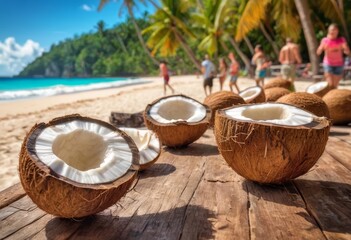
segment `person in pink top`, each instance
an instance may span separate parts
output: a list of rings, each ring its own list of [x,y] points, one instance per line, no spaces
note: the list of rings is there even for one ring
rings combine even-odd
[[[343,69],[344,63],[343,54],[350,55],[350,50],[344,37],[339,37],[339,27],[335,24],[331,24],[328,29],[328,33],[326,37],[322,39],[320,45],[317,50],[317,54],[320,55],[324,52],[323,65],[326,79],[332,88],[337,88],[341,79],[343,75]]]
[[[173,94],[174,94],[174,90],[169,83],[170,78],[168,69],[167,64],[165,61],[161,61],[160,64],[159,69],[160,67],[160,76],[162,76],[164,81],[164,95],[166,95],[167,86],[171,89],[172,93]]]

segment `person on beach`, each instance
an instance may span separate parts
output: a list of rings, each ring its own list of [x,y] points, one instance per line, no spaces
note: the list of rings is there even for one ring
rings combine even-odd
[[[256,65],[255,76],[256,85],[259,86],[260,86],[260,82],[262,87],[264,86],[264,78],[265,78],[267,73],[267,69],[270,65],[271,64],[267,59],[264,54],[263,49],[261,45],[257,45],[255,48],[255,53],[252,59],[252,63]]]
[[[323,66],[324,70],[325,77],[328,82],[330,87],[334,88],[338,87],[339,83],[343,76],[344,65],[343,54],[350,55],[350,50],[344,37],[339,37],[339,27],[335,24],[331,24],[328,29],[328,33],[326,37],[322,39],[320,45],[317,50],[317,54],[320,55],[324,52]]]
[[[174,90],[170,84],[169,83],[170,78],[169,73],[168,67],[167,66],[167,62],[165,61],[161,61],[159,66],[160,70],[160,76],[162,76],[164,81],[164,95],[166,95],[167,86],[172,92],[172,94],[174,94]]]
[[[229,86],[231,91],[233,92],[233,86],[235,86],[238,94],[240,91],[238,86],[237,83],[240,67],[240,66],[235,57],[233,53],[229,53],[228,58],[229,58],[231,62],[230,67],[230,79]]]
[[[205,93],[206,97],[207,96],[212,93],[213,81],[214,78],[216,74],[216,70],[214,65],[207,54],[205,55],[205,59],[202,63],[202,71],[204,79],[203,85]],[[209,93],[207,93],[207,88],[209,89]]]
[[[219,65],[219,69],[220,75],[218,76],[219,78],[220,87],[220,91],[222,91],[223,88],[223,84],[227,77],[228,67],[228,66],[224,58],[220,58]]]
[[[302,63],[302,60],[300,54],[298,45],[292,42],[291,38],[287,38],[286,41],[286,45],[282,48],[280,52],[279,59],[280,63],[282,64],[281,71],[282,78],[289,81],[294,82],[296,77],[296,65]]]

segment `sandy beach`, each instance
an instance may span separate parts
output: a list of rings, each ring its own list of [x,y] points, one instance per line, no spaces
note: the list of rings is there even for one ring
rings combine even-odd
[[[147,104],[158,98],[163,96],[163,83],[160,77],[155,77],[151,78],[141,78],[149,82],[144,84],[87,92],[41,98],[22,100],[11,102],[4,102],[0,103],[0,121],[1,125],[0,132],[0,191],[20,181],[19,180],[17,171],[18,163],[18,157],[22,142],[26,134],[35,123],[42,122],[47,122],[53,118],[69,114],[79,113],[79,114],[108,121],[111,111],[116,111],[130,113],[141,111],[145,108]],[[181,93],[194,98],[202,102],[205,97],[202,86],[202,79],[195,76],[173,76],[170,83],[175,87],[176,93]],[[241,89],[256,85],[253,80],[241,78],[238,83]],[[303,91],[311,83],[306,81],[296,81],[296,87],[297,91]],[[214,87],[214,91],[219,91],[219,86],[218,79],[215,79]],[[229,90],[228,83],[226,79],[224,90]]]

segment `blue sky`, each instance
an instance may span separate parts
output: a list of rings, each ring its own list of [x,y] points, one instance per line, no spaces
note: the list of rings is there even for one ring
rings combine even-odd
[[[44,51],[48,51],[51,45],[67,38],[70,38],[77,34],[85,33],[91,31],[95,31],[95,25],[100,20],[104,20],[108,28],[126,20],[126,12],[121,16],[118,15],[121,0],[112,0],[99,13],[96,8],[99,4],[99,0],[0,0],[0,76],[13,75],[18,73],[28,62],[32,61]],[[155,10],[150,6],[145,6],[141,5],[134,11],[137,17],[146,11],[152,12]]]

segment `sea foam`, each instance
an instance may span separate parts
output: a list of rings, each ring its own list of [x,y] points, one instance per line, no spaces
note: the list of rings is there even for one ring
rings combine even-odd
[[[138,84],[146,83],[149,82],[145,80],[133,79],[129,79],[127,80],[110,82],[98,83],[94,83],[86,85],[73,86],[57,85],[51,87],[34,89],[24,90],[4,91],[0,91],[0,101],[9,101],[28,98],[42,97],[58,95],[73,93],[83,92],[93,90],[106,89]]]

